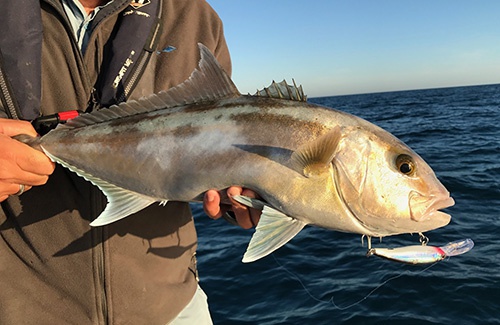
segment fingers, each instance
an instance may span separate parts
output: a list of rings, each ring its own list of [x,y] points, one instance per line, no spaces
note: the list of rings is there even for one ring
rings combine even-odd
[[[225,213],[230,210],[234,212],[236,220],[241,227],[245,229],[248,229],[256,226],[260,218],[261,211],[255,209],[251,209],[243,205],[232,199],[232,196],[238,195],[242,195],[254,198],[258,198],[257,194],[251,190],[243,188],[239,186],[233,186],[228,188],[226,192],[232,205],[221,204],[221,195],[222,194],[215,190],[210,190],[205,193],[203,207],[206,214],[213,219],[218,219]],[[222,196],[225,196],[223,192]]]
[[[49,157],[42,152],[23,144],[25,146],[22,155],[16,157],[16,162],[20,169],[28,173],[32,173],[38,175],[48,176],[54,171],[55,167],[55,163],[51,161]],[[38,185],[37,183],[33,185]]]
[[[220,196],[217,190],[209,190],[205,193],[204,198],[203,207],[205,212],[209,217],[213,219],[217,219],[221,217],[226,211],[222,212],[220,205]]]
[[[31,189],[32,187],[33,186],[25,185],[21,187],[21,184],[3,183],[0,182],[0,202],[5,200],[8,196],[13,195],[20,195],[25,192]]]
[[[227,191],[229,197],[232,203],[232,210],[234,213],[237,221],[240,226],[245,229],[249,229],[256,226],[260,215],[260,211],[253,209],[251,209],[232,199],[233,196],[238,195],[249,196],[247,197],[256,198],[256,193],[248,189],[244,189],[238,186],[231,186]]]
[[[55,165],[45,154],[10,137],[22,134],[32,136],[38,135],[29,122],[16,120],[0,119],[0,201],[4,200],[10,195],[17,194],[20,190],[20,184],[24,185],[24,191],[30,190],[31,186],[41,185],[46,183],[50,174],[54,171]]]
[[[0,201],[5,200],[9,195],[13,195],[19,192],[21,183],[24,187],[24,191],[28,191],[32,186],[45,184],[48,179],[48,175],[52,172],[54,167],[52,162],[41,163],[28,169],[30,171],[26,171],[21,168],[25,160],[38,161],[29,157],[33,154],[37,155],[41,153],[27,146],[0,133]]]
[[[7,119],[0,119],[0,134],[4,134],[11,137],[21,134],[26,134],[33,137],[37,137],[37,133],[33,127],[30,123],[26,121]]]
[[[17,184],[34,185],[40,185],[45,183],[55,167],[54,163],[43,153],[7,136],[0,134],[0,181]]]

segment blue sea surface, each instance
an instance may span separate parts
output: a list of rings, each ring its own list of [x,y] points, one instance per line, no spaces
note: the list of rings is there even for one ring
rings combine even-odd
[[[405,142],[428,162],[456,201],[456,205],[446,210],[454,217],[448,226],[426,233],[431,245],[439,246],[455,240],[472,238],[476,246],[469,252],[434,264],[413,266],[365,256],[366,243],[363,247],[359,236],[312,227],[307,227],[287,244],[271,255],[253,263],[244,264],[240,261],[254,230],[240,229],[221,220],[214,221],[205,216],[199,205],[193,205],[199,239],[199,269],[202,286],[206,292],[215,324],[481,324],[500,324],[500,85],[477,86],[314,98],[311,102],[352,113],[384,128]],[[372,240],[374,246],[393,247],[418,244],[418,235],[401,235]]]

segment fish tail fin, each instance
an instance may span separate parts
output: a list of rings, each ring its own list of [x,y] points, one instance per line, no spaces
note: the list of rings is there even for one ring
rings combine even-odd
[[[12,138],[29,146],[35,149],[43,152],[42,148],[41,147],[41,137],[33,137],[29,135],[25,134],[21,134],[17,135],[12,137]]]

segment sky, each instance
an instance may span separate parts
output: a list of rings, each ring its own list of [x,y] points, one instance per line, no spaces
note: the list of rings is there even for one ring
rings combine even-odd
[[[389,0],[312,0],[308,1],[288,0],[207,0],[221,17],[233,64],[233,80],[242,93],[252,93],[275,81],[295,79],[297,84],[302,84],[307,95],[311,97],[417,89],[500,83],[500,1],[427,0],[413,1]]]

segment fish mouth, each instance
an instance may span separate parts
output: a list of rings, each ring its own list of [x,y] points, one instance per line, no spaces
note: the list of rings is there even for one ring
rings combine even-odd
[[[451,216],[440,210],[453,206],[455,203],[454,199],[450,197],[448,192],[444,193],[439,193],[434,195],[424,196],[417,192],[412,191],[409,196],[409,206],[411,219],[424,226],[424,223],[426,228],[433,227],[427,230],[435,229],[446,225],[451,221]]]
[[[424,196],[415,192],[410,194],[409,204],[410,215],[406,218],[391,217],[386,219],[382,223],[380,218],[373,216],[364,216],[361,218],[356,217],[355,213],[352,213],[364,227],[370,231],[364,234],[372,236],[380,237],[396,235],[408,233],[422,233],[446,226],[451,220],[451,216],[440,210],[454,205],[454,200],[449,195],[443,196],[443,194],[431,196]]]

